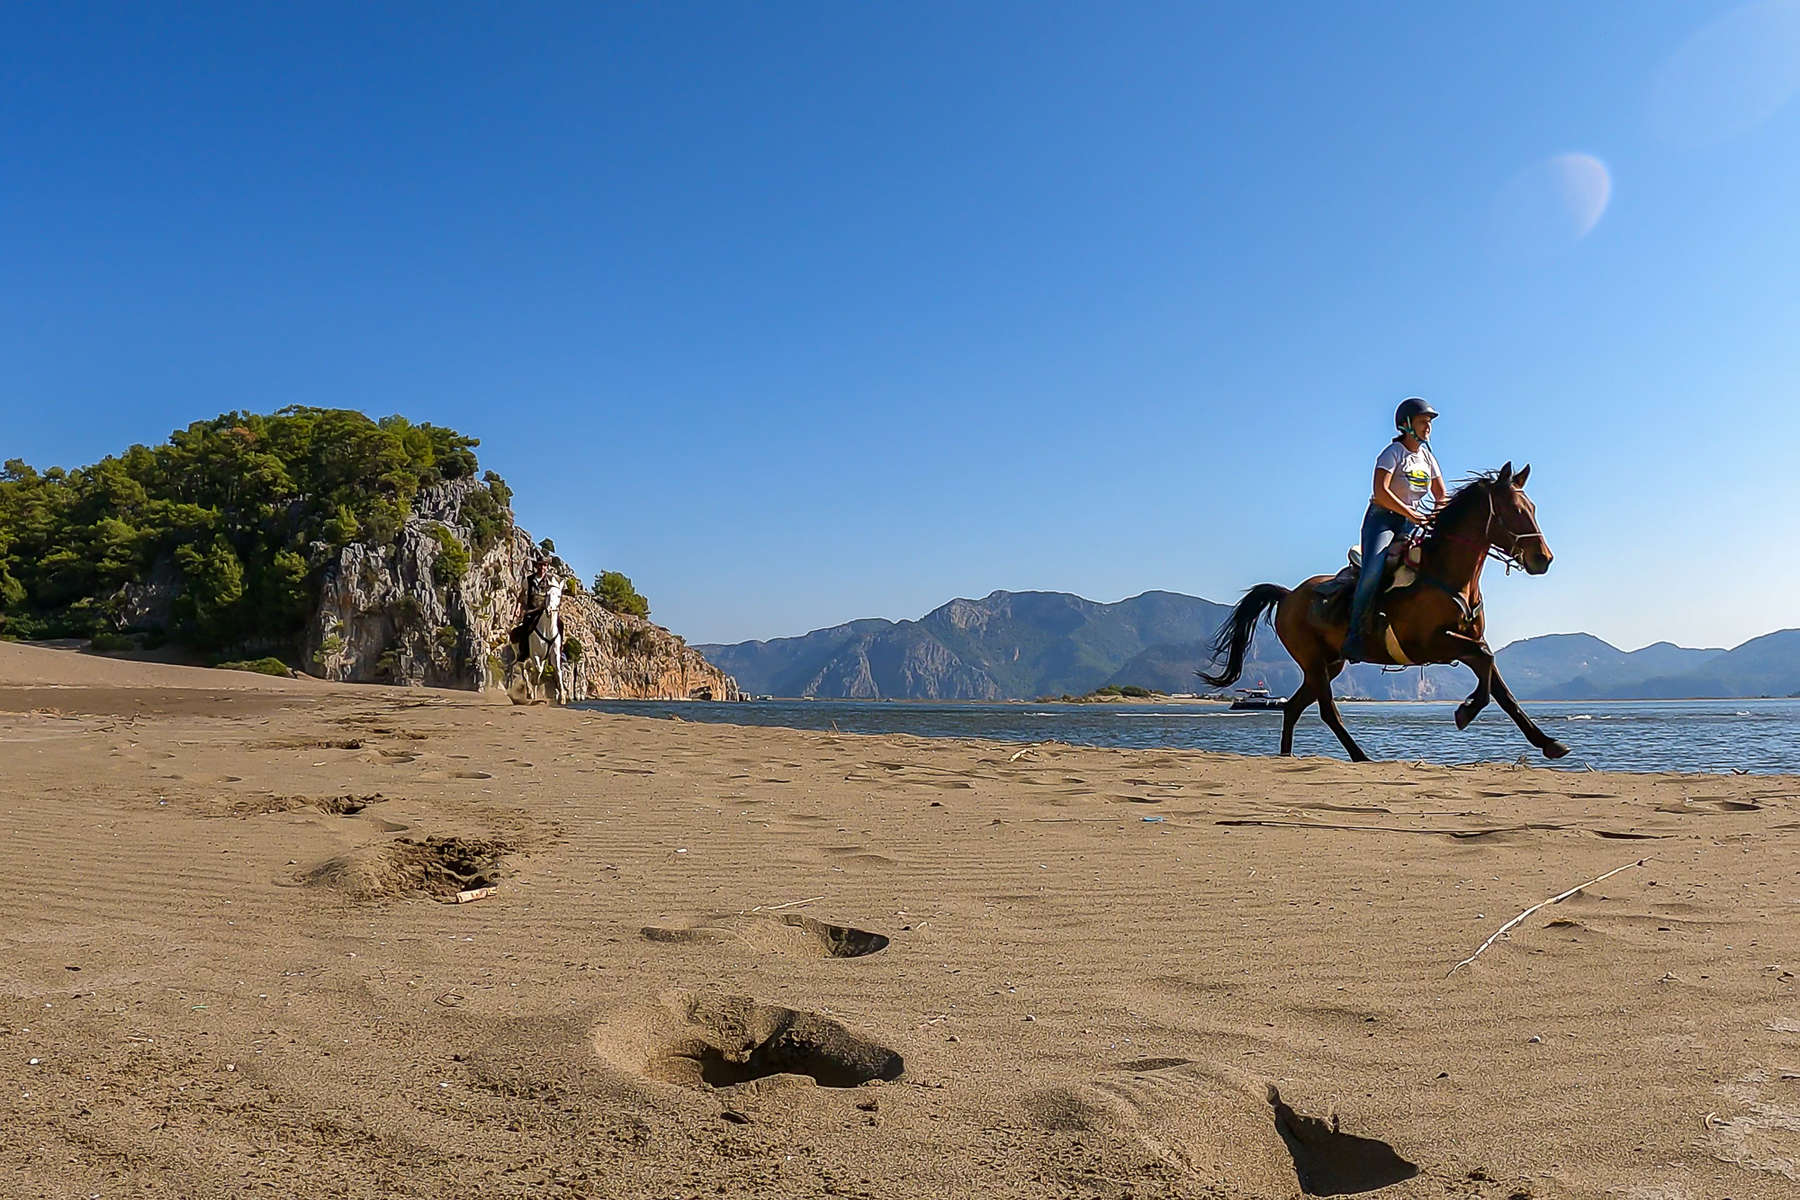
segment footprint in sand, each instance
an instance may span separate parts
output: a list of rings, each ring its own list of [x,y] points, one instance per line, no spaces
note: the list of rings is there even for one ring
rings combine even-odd
[[[847,926],[837,925],[800,914],[784,914],[779,919],[784,926],[800,930],[807,935],[824,950],[827,956],[835,958],[858,958],[879,952],[891,944],[888,936]]]
[[[1134,1073],[1151,1072],[1189,1065],[1194,1061],[1177,1057],[1163,1057],[1159,1058],[1144,1058],[1132,1060],[1118,1064],[1116,1069]]]
[[[512,848],[501,840],[452,837],[428,837],[421,840],[401,838],[359,847],[301,872],[295,880],[305,886],[335,892],[353,901],[370,901],[420,895],[452,903],[460,893],[495,886],[501,877],[502,855]]]
[[[737,942],[750,947],[813,957],[860,958],[880,952],[891,944],[887,935],[817,919],[800,913],[721,914],[678,927],[646,926],[639,931],[644,939],[661,944],[706,945]]]
[[[363,815],[371,805],[383,803],[386,798],[379,793],[361,795],[347,794],[325,797],[290,795],[275,795],[239,800],[230,807],[230,815],[239,818],[301,811],[311,809],[330,815],[349,817]]]
[[[896,860],[880,854],[868,851],[862,846],[854,846],[826,847],[823,852],[826,856],[840,863],[852,863],[862,865],[882,867],[890,867],[898,865]]]
[[[1761,811],[1764,806],[1755,799],[1716,795],[1687,796],[1678,801],[1660,806],[1658,811],[1673,813],[1741,813]]]
[[[740,996],[673,997],[657,1008],[623,1012],[600,1022],[593,1032],[593,1045],[602,1059],[640,1075],[695,1087],[728,1088],[783,1075],[805,1077],[822,1087],[851,1088],[876,1080],[893,1081],[905,1071],[902,1056],[884,1045],[851,1032],[844,1025],[814,1013],[765,1004]]]
[[[1111,1149],[1142,1162],[1145,1155],[1185,1175],[1208,1178],[1219,1196],[1280,1194],[1292,1186],[1291,1162],[1269,1121],[1259,1084],[1174,1055],[1127,1060],[1089,1083],[1044,1087],[1024,1093],[1020,1101],[1029,1123],[1052,1134],[1080,1134],[1086,1152],[1112,1144]]]
[[[734,934],[728,929],[702,926],[692,927],[668,927],[646,926],[640,930],[640,936],[649,941],[661,944],[688,945],[716,944],[733,940]]]

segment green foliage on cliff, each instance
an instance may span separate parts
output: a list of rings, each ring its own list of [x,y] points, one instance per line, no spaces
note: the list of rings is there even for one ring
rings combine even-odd
[[[0,631],[19,637],[85,636],[117,625],[126,584],[144,581],[157,566],[174,573],[178,588],[169,636],[200,649],[293,649],[317,594],[321,565],[351,540],[378,545],[392,542],[419,487],[477,474],[476,438],[396,416],[375,420],[353,410],[289,407],[272,414],[230,413],[174,431],[165,445],[138,446],[85,468],[36,470],[16,458],[0,469]],[[506,486],[492,475],[476,528],[476,540],[496,538],[505,526]]]
[[[447,586],[462,579],[467,573],[471,561],[469,551],[453,533],[442,525],[431,527],[431,536],[437,544],[439,552],[432,565],[434,580],[441,586]]]
[[[650,612],[648,600],[637,592],[630,579],[622,573],[614,571],[605,571],[595,577],[593,588],[594,599],[601,607],[616,613],[646,618]]]
[[[509,508],[510,491],[495,473],[487,472],[488,488],[473,493],[465,500],[460,515],[462,520],[471,526],[472,548],[477,555],[485,554],[510,527],[511,519]]]

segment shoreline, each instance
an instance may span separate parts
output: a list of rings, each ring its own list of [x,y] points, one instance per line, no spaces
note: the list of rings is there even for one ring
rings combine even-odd
[[[956,699],[793,697],[770,696],[765,700],[759,697],[747,699],[743,703],[813,703],[930,705],[953,706],[1059,705],[1071,707],[1101,705],[1154,707],[1168,705],[1199,705],[1229,707],[1230,701],[1199,698],[1179,698],[1075,701],[1051,700],[980,700]],[[1634,698],[1521,698],[1521,703],[1580,704],[1584,703],[1615,704],[1800,701],[1800,696],[1719,697],[1713,696]],[[1455,706],[1461,702],[1458,698],[1419,700],[1382,699],[1370,697],[1337,696],[1336,703]],[[607,700],[599,703],[666,703],[671,701]]]

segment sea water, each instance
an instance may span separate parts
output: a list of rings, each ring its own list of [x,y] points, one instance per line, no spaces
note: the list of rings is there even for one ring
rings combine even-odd
[[[1339,710],[1353,735],[1372,758],[1452,763],[1526,761],[1577,770],[1800,773],[1800,699],[1748,700],[1525,702],[1525,708],[1545,732],[1571,746],[1571,755],[1552,765],[1533,749],[1499,706],[1491,704],[1465,732],[1454,729],[1454,703],[1340,703]],[[578,707],[607,712],[711,722],[864,733],[1143,748],[1176,748],[1272,756],[1279,748],[1281,713],[1228,711],[1223,705],[816,701],[775,700],[737,703],[624,701],[587,702]],[[1296,727],[1295,754],[1345,757],[1343,748],[1318,717],[1315,706]]]

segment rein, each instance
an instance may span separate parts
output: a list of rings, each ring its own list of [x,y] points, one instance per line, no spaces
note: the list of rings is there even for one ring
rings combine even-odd
[[[1479,579],[1480,565],[1489,558],[1504,563],[1508,574],[1516,567],[1523,570],[1525,565],[1518,556],[1521,544],[1529,539],[1544,540],[1541,532],[1521,534],[1502,527],[1502,531],[1512,539],[1506,548],[1500,547],[1492,537],[1497,517],[1492,490],[1486,494],[1488,511],[1481,538],[1433,528],[1430,532],[1432,540],[1442,537],[1446,541],[1473,547],[1482,552],[1470,584]],[[1425,570],[1422,563],[1417,570],[1418,578],[1446,593],[1455,601],[1461,613],[1464,627],[1473,629],[1482,615],[1483,603],[1478,599],[1472,604],[1462,595],[1462,589]]]
[[[1542,532],[1516,533],[1503,527],[1503,531],[1512,537],[1511,545],[1503,549],[1495,541],[1492,536],[1494,522],[1497,518],[1492,491],[1486,493],[1488,513],[1480,539],[1433,528],[1430,535],[1434,538],[1441,537],[1447,541],[1475,547],[1481,550],[1485,557],[1504,564],[1509,575],[1515,567],[1524,571],[1525,567],[1518,555],[1521,543],[1531,539],[1544,540]]]

